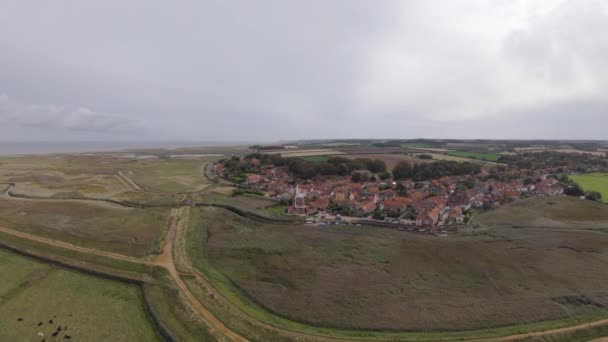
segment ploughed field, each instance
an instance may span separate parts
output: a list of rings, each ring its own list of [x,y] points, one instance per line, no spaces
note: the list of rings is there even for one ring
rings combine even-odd
[[[0,340],[7,341],[160,341],[154,326],[145,310],[141,292],[137,286],[99,278],[59,268],[25,258],[0,249],[0,274],[2,278],[0,285]]]
[[[201,208],[200,237],[196,244],[212,269],[200,269],[225,288],[239,292],[253,302],[281,316],[317,325],[343,328],[417,331],[436,330],[466,330],[565,318],[581,314],[595,313],[608,307],[608,248],[608,207],[562,197],[536,199],[523,205],[534,207],[536,218],[542,217],[527,229],[523,223],[519,228],[498,224],[499,219],[525,222],[530,219],[518,203],[480,216],[476,227],[445,238],[372,227],[340,226],[318,227],[308,225],[266,224],[255,222],[219,208]],[[561,209],[574,206],[571,217]],[[596,222],[590,229],[586,229],[588,222]],[[492,222],[492,226],[484,226],[484,222]]]
[[[85,247],[114,252],[137,257],[143,257],[158,250],[161,237],[166,225],[169,209],[163,208],[138,209],[122,207],[100,202],[91,202],[71,200],[34,200],[0,199],[0,226]]]

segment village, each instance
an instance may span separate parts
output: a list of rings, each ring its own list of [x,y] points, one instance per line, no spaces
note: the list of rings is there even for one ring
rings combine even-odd
[[[370,221],[422,227],[429,229],[444,229],[448,227],[465,223],[472,214],[480,210],[495,208],[524,197],[559,195],[564,194],[564,188],[556,178],[546,173],[547,170],[529,171],[525,177],[504,181],[489,178],[489,170],[484,166],[479,173],[455,176],[446,176],[427,181],[379,179],[368,170],[354,170],[350,176],[322,177],[306,180],[300,179],[290,174],[285,166],[260,165],[260,161],[254,158],[248,161],[260,169],[258,173],[247,173],[240,186],[262,192],[268,197],[288,205],[287,214],[307,216],[307,222],[352,221],[361,222],[362,219]],[[223,163],[217,163],[213,166],[218,176],[223,177],[225,169]]]

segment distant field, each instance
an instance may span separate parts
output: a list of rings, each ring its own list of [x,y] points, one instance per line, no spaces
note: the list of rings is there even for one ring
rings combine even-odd
[[[287,158],[296,157],[306,157],[319,156],[338,155],[343,153],[332,149],[287,149],[278,151],[268,152],[268,154],[279,154],[283,157]]]
[[[425,331],[466,330],[556,319],[597,312],[599,307],[608,305],[605,285],[608,280],[608,273],[600,271],[608,260],[608,235],[590,231],[497,228],[443,238],[368,227],[341,226],[321,227],[298,225],[261,224],[216,208],[203,208],[201,218],[205,238],[199,241],[210,262],[202,271],[212,273],[211,277],[223,290],[242,292],[271,311],[294,320],[318,325],[354,329]]]
[[[395,165],[396,165],[401,161],[407,161],[412,165],[416,164],[429,163],[433,162],[433,160],[426,159],[422,159],[415,157],[407,155],[399,154],[348,154],[340,157],[351,159],[364,158],[379,159],[385,162],[387,166],[388,171],[392,171]]]
[[[490,153],[466,152],[468,151],[450,151],[446,153],[448,154],[447,155],[458,157],[474,159],[479,160],[496,162],[501,157],[500,154]]]
[[[329,158],[327,155],[315,155],[313,156],[309,156],[299,157],[299,158],[307,161],[320,162],[324,162],[330,159]]]
[[[205,189],[209,184],[202,174],[203,165],[219,157],[193,158],[157,158],[139,159],[130,157],[118,157],[114,155],[72,155],[28,157],[0,157],[0,182],[9,182],[16,183],[12,192],[23,195],[37,197],[68,198],[87,198],[123,200],[141,203],[168,204],[179,202],[184,198],[171,196],[182,191],[193,191]],[[158,190],[145,193],[134,191],[133,187],[116,175],[121,172],[141,187]]]
[[[68,242],[86,247],[116,252],[137,257],[143,257],[151,253],[158,248],[158,243],[166,224],[168,209],[131,209],[118,207],[107,204],[85,203],[74,201],[58,201],[0,200],[0,226]]]
[[[519,152],[535,153],[548,151],[564,153],[589,154],[600,156],[606,156],[606,151],[599,150],[597,151],[593,151],[581,150],[569,148],[558,148],[536,147],[527,147],[523,148],[516,148],[515,150]]]
[[[431,148],[435,147],[434,145],[423,143],[405,143],[407,144],[403,144],[400,146],[407,148]]]
[[[586,191],[596,191],[602,193],[602,201],[608,203],[608,173],[596,173],[592,174],[584,174],[571,176],[569,177]]]
[[[475,162],[478,160],[473,160],[468,158],[453,156],[444,154],[436,153],[416,153],[415,155],[417,156],[421,154],[428,154],[432,156],[434,160],[443,160],[461,162]],[[483,161],[478,161],[481,162]]]
[[[54,267],[19,256],[0,249],[0,273],[2,277],[0,284],[0,341],[67,341],[66,334],[73,341],[161,341],[151,320],[145,311],[140,289],[136,286],[103,279]],[[58,327],[62,328],[55,338],[51,335],[56,332]]]
[[[124,169],[128,171],[127,176],[141,186],[147,189],[169,192],[180,192],[200,190],[206,188],[209,184],[207,180],[203,177],[203,167],[206,162],[218,159],[218,157],[206,157],[208,158],[194,159],[177,158],[167,159],[154,159],[138,160],[131,163]]]

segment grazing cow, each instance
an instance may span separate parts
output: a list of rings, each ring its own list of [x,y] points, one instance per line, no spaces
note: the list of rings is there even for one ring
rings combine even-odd
[[[66,335],[65,334],[64,339],[71,339],[71,336],[70,335]]]
[[[55,337],[57,336],[59,332],[57,331],[53,333],[52,336]]]
[[[42,326],[43,324],[43,322],[39,322],[38,325],[38,326]]]
[[[16,320],[20,322],[24,320],[22,318],[18,318],[18,319]]]

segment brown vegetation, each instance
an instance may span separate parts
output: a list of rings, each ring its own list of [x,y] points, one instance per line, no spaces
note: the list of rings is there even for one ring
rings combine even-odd
[[[588,313],[608,305],[607,284],[608,275],[598,271],[608,260],[608,236],[594,232],[586,232],[498,229],[473,236],[455,236],[444,239],[375,228],[344,226],[333,228],[269,225],[251,221],[219,209],[203,209],[203,225],[208,229],[207,248],[212,264],[251,298],[268,309],[286,317],[319,325],[361,329],[436,330],[458,330],[482,328],[567,317],[574,314]]]

